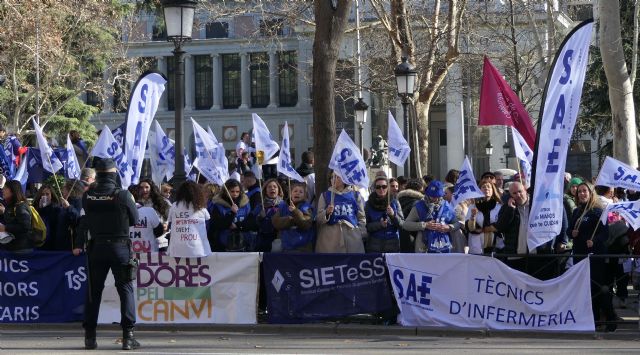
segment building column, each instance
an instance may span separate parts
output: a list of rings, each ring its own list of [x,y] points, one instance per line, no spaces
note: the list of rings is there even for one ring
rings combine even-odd
[[[157,58],[156,56],[157,64],[157,70],[162,73],[168,77],[167,62],[165,57],[163,56],[158,56]],[[165,94],[161,96],[159,103],[159,110],[162,111],[168,111],[168,93],[165,93]]]
[[[267,108],[274,108],[278,107],[278,64],[277,55],[275,51],[269,51],[268,56],[269,54],[269,90],[270,102]]]
[[[251,91],[250,75],[249,66],[248,53],[245,52],[240,54],[241,58],[241,63],[240,67],[241,73],[241,102],[240,109],[248,109],[251,105],[250,101]]]
[[[102,108],[102,113],[109,113],[113,111],[113,101],[114,97],[113,92],[113,85],[109,84],[110,80],[111,70],[107,69],[103,74],[103,79],[104,85],[103,87],[105,100],[104,98]]]
[[[221,58],[219,54],[211,54],[212,62],[212,76],[213,104],[210,110],[217,110],[221,109],[222,105],[222,77]]]
[[[194,59],[193,55],[185,54],[185,110],[193,110],[195,107],[195,80]]]
[[[296,107],[301,108],[306,108],[310,107],[311,100],[310,93],[310,88],[308,84],[311,80],[308,80],[309,71],[309,67],[308,63],[310,62],[311,54],[311,48],[312,42],[309,40],[300,40],[297,55],[297,70],[298,101]]]
[[[462,85],[462,72],[459,64],[455,63],[450,69],[447,75],[446,94],[446,111],[447,147],[447,169],[459,169],[463,162],[465,154],[464,117]]]

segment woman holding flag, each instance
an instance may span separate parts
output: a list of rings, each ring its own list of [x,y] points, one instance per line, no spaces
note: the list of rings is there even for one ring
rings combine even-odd
[[[313,209],[306,199],[306,186],[302,183],[296,182],[292,184],[289,202],[282,201],[278,207],[279,211],[272,219],[273,226],[278,230],[283,252],[313,252],[313,242],[315,235],[315,231],[313,228]]]
[[[240,184],[237,180],[231,179],[225,182],[223,188],[213,201],[213,205],[210,210],[211,217],[208,230],[208,237],[213,247],[213,251],[245,251],[247,245],[255,242],[256,219],[251,210],[248,197],[242,191]]]
[[[402,210],[397,200],[390,197],[389,180],[384,176],[377,176],[373,185],[374,191],[370,196],[365,206],[366,222],[367,231],[369,235],[366,248],[367,252],[374,253],[396,253],[400,251],[400,247],[399,232],[402,228],[404,221]]]
[[[264,185],[264,196],[260,205],[256,207],[253,213],[257,218],[258,230],[256,244],[248,251],[265,252],[270,252],[272,248],[272,242],[276,239],[277,233],[272,222],[272,217],[278,213],[278,207],[283,200],[283,190],[282,188],[276,179],[268,179]]]
[[[349,185],[345,184],[338,174],[332,173],[332,185],[329,190],[321,194],[318,202],[316,220],[318,226],[318,230],[316,246],[316,252],[321,253],[364,253],[363,235],[362,234],[366,225],[366,219],[364,209],[364,202],[362,196]]]
[[[469,253],[480,255],[484,253],[490,253],[500,244],[504,245],[500,235],[495,235],[496,229],[493,225],[497,220],[499,212],[502,206],[500,194],[496,185],[488,179],[481,180],[479,188],[486,195],[482,198],[475,199],[474,204],[470,206],[467,213],[465,225],[469,233],[468,239]]]

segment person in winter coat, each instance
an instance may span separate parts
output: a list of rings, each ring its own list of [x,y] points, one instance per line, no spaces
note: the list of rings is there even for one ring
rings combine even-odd
[[[370,196],[365,206],[366,221],[366,225],[368,236],[366,247],[367,252],[372,253],[396,253],[400,251],[399,231],[403,228],[404,219],[400,205],[395,198],[390,198],[389,182],[385,176],[378,176],[373,183],[374,191]]]
[[[4,224],[0,224],[0,232],[4,232],[0,237],[0,248],[17,253],[30,253],[33,249],[33,242],[29,236],[32,230],[32,219],[29,205],[22,191],[21,185],[19,181],[13,180],[7,182],[2,189],[2,194],[6,207],[0,205],[0,213],[4,213]]]
[[[252,213],[249,203],[249,199],[242,191],[240,184],[237,180],[231,179],[226,181],[224,186],[213,200],[213,204],[210,211],[211,218],[209,222],[208,237],[214,251],[246,251],[249,245],[255,244],[257,226],[255,217]]]
[[[335,172],[332,176],[332,185],[329,190],[321,194],[318,201],[318,209],[316,217],[316,221],[318,229],[316,245],[316,252],[321,253],[364,253],[363,235],[366,225],[366,219],[364,209],[364,202],[362,196],[349,185],[344,184],[343,180]]]
[[[46,226],[47,230],[45,243],[39,248],[40,250],[55,251],[71,251],[70,241],[58,240],[58,238],[64,238],[69,236],[61,235],[59,233],[58,223],[64,222],[60,218],[63,211],[59,198],[54,192],[51,186],[43,184],[36,194],[32,203],[38,212]]]
[[[273,226],[278,230],[278,236],[281,241],[282,252],[305,252],[309,253],[313,251],[313,243],[315,239],[315,231],[313,227],[313,209],[306,199],[306,186],[302,183],[293,183],[291,189],[291,195],[289,201],[282,201],[278,207],[278,213],[275,214],[272,219]]]
[[[253,210],[253,215],[257,216],[258,231],[256,245],[252,247],[249,251],[266,252],[270,252],[272,248],[272,244],[277,236],[277,231],[272,223],[273,216],[277,214],[280,203],[283,202],[283,191],[281,186],[276,179],[268,179],[263,186],[264,191],[264,195],[261,203]]]
[[[449,233],[459,229],[461,224],[456,220],[454,211],[447,202],[443,199],[444,193],[444,184],[440,181],[434,180],[427,186],[425,199],[417,202],[406,219],[404,224],[404,228],[409,231],[416,231],[423,232],[416,238],[415,245],[415,251],[418,253],[447,253],[451,252],[452,246]]]
[[[490,253],[500,244],[504,245],[500,235],[496,234],[496,230],[493,225],[497,220],[499,212],[502,206],[500,194],[495,184],[486,179],[482,180],[479,187],[484,194],[483,198],[475,199],[474,204],[469,207],[466,218],[465,224],[466,228],[469,232],[468,240],[469,250],[469,254],[477,254]]]
[[[574,212],[567,230],[567,234],[573,241],[573,254],[608,254],[606,243],[608,236],[608,226],[600,223],[600,217],[603,212],[601,201],[595,193],[594,185],[585,181],[578,185],[577,192],[577,207]],[[612,297],[608,287],[610,280],[607,270],[606,260],[602,258],[590,258],[591,288],[593,314],[596,321],[604,318],[608,321],[615,321],[617,317],[612,304]],[[616,329],[616,324],[608,324],[607,330],[612,331]],[[574,264],[585,258],[583,257],[574,257]]]
[[[398,192],[397,199],[401,206],[404,217],[408,216],[416,203],[424,198],[423,190],[424,192],[424,187],[422,179],[411,179],[406,184],[405,189]],[[413,253],[415,250],[415,239],[418,232],[410,232],[403,228],[400,232],[400,251],[404,253]]]

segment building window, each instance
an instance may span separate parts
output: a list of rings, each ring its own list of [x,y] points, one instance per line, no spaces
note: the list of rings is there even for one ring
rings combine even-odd
[[[264,37],[275,36],[284,36],[284,23],[283,19],[270,19],[268,20],[261,20],[259,28],[260,35]]]
[[[298,100],[297,81],[297,56],[295,51],[286,51],[284,52],[279,52],[279,61],[278,65],[279,81],[279,105],[282,107],[291,107],[296,105]]]
[[[194,58],[195,84],[195,109],[209,109],[212,105],[213,96],[212,93],[212,70],[211,57],[208,55],[195,55]]]
[[[221,54],[222,64],[223,101],[223,108],[227,109],[232,108],[238,108],[241,103],[241,73],[240,56],[237,54]]]
[[[229,23],[225,22],[211,22],[206,24],[206,38],[229,38]]]
[[[269,103],[269,57],[267,53],[261,52],[263,53],[251,53],[250,58],[251,63],[250,66],[251,94],[251,107],[266,107]]]
[[[175,101],[174,103],[175,97],[174,93],[175,91],[175,58],[172,56],[169,57],[166,57],[167,71],[166,75],[167,79],[167,83],[165,89],[167,93],[167,107],[169,111],[175,111]],[[184,96],[183,94],[183,103],[185,103]]]
[[[101,105],[101,102],[99,96],[97,92],[93,90],[87,90],[85,91],[86,97],[86,104],[92,106],[99,107],[100,109]]]
[[[153,25],[152,30],[152,41],[166,41],[167,39],[166,27],[165,26]]]
[[[131,83],[125,79],[118,79],[114,82],[113,91],[113,112],[120,113],[126,112],[128,107],[129,96],[131,85]]]

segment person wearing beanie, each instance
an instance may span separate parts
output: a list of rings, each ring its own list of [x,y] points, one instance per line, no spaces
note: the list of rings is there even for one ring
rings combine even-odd
[[[385,176],[377,176],[373,184],[373,190],[365,206],[366,226],[369,237],[366,246],[366,251],[370,253],[396,253],[400,251],[400,231],[403,225],[404,219],[400,205],[396,199],[390,196],[389,181]]]
[[[452,246],[449,233],[459,229],[461,225],[457,220],[454,212],[450,205],[443,199],[444,193],[444,186],[442,181],[434,180],[430,182],[425,191],[425,198],[415,204],[405,221],[404,225],[404,229],[408,231],[420,231],[422,235],[417,237],[415,243],[415,251],[419,253],[447,253],[451,252]]]
[[[574,178],[569,179],[566,184],[565,191],[563,198],[563,206],[567,215],[568,216],[572,216],[573,212],[577,208],[576,200],[576,196],[577,186],[582,183],[582,179],[576,177],[572,177]]]
[[[140,346],[134,335],[134,330],[136,318],[133,282],[136,271],[136,261],[133,257],[132,244],[129,234],[129,228],[135,225],[139,217],[138,211],[133,197],[129,191],[120,187],[115,162],[109,158],[102,158],[95,163],[95,169],[97,174],[96,181],[85,193],[82,200],[82,207],[85,213],[81,220],[79,230],[82,236],[90,235],[86,248],[89,274],[87,292],[87,301],[85,305],[85,318],[83,324],[85,331],[85,349],[97,349],[96,332],[98,317],[102,294],[107,276],[110,270],[114,276],[116,288],[121,300],[121,326],[123,331],[122,350],[132,350]],[[74,248],[73,254],[78,256],[82,250]]]

